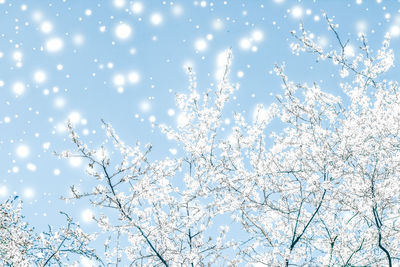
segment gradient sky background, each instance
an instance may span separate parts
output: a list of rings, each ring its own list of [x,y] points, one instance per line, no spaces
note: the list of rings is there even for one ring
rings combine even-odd
[[[392,35],[392,47],[398,57],[400,50],[400,1],[388,0],[345,0],[295,1],[289,0],[171,1],[143,0],[139,1],[119,0],[42,0],[38,1],[0,0],[0,199],[5,200],[11,195],[18,195],[24,202],[24,213],[30,223],[40,229],[49,224],[56,225],[64,220],[57,211],[67,211],[87,228],[95,227],[91,219],[91,208],[86,200],[68,204],[59,199],[61,195],[68,196],[69,186],[75,184],[87,189],[90,185],[84,172],[85,164],[79,161],[60,160],[52,153],[74,148],[64,127],[68,117],[75,123],[78,133],[95,147],[106,137],[101,127],[101,119],[111,123],[124,141],[133,145],[137,140],[153,143],[154,151],[152,157],[173,156],[177,147],[165,138],[152,123],[165,123],[176,126],[178,114],[174,105],[174,93],[186,91],[188,80],[184,65],[194,66],[200,90],[211,88],[216,81],[215,72],[218,66],[218,55],[227,48],[232,47],[234,58],[230,77],[232,82],[241,84],[235,99],[227,109],[245,111],[250,120],[256,104],[263,103],[267,105],[275,101],[273,96],[280,93],[279,79],[270,73],[275,63],[286,62],[288,75],[295,82],[319,82],[324,90],[339,93],[337,83],[338,73],[329,62],[316,63],[312,55],[292,56],[290,45],[294,40],[289,33],[303,21],[307,30],[315,32],[315,39],[326,48],[338,46],[322,15],[323,10],[340,25],[338,30],[344,41],[348,39],[356,54],[359,45],[357,38],[358,32],[364,32],[370,40],[371,47],[376,51],[387,31]],[[396,67],[389,75],[398,79],[400,73]]]

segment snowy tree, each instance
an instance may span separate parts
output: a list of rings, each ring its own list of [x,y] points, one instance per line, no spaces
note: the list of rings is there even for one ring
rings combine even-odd
[[[93,249],[87,247],[90,241],[94,240],[95,236],[84,233],[80,227],[67,214],[63,213],[66,217],[67,221],[66,226],[62,227],[56,231],[50,226],[47,232],[43,232],[38,234],[30,227],[21,214],[22,202],[17,202],[15,197],[0,204],[0,262],[2,266],[32,266],[33,263],[37,266],[52,266],[56,265],[63,266],[76,266],[78,261],[72,261],[74,255],[79,255],[96,260],[102,265],[101,259],[96,256]]]
[[[315,42],[311,33],[300,27],[300,32],[292,31],[295,41],[291,46],[294,54],[309,52],[315,55],[320,65],[330,61],[338,68],[341,92],[336,95],[325,90],[318,84],[295,83],[286,76],[284,66],[275,66],[275,73],[281,78],[283,92],[270,107],[258,106],[252,122],[239,112],[233,113],[233,125],[229,136],[223,129],[224,107],[238,87],[228,81],[231,57],[231,50],[226,50],[226,61],[215,92],[198,90],[194,71],[189,68],[190,85],[188,94],[177,94],[176,100],[180,118],[178,127],[159,125],[166,138],[177,141],[182,151],[179,157],[150,160],[151,145],[129,146],[120,139],[110,124],[103,122],[108,139],[100,148],[90,149],[76,133],[72,124],[68,124],[71,138],[78,150],[62,152],[63,157],[81,157],[87,159],[87,173],[99,183],[90,192],[82,192],[75,186],[71,187],[72,199],[89,198],[93,206],[111,209],[94,218],[102,229],[118,239],[115,247],[107,243],[106,263],[117,263],[127,258],[133,266],[196,266],[229,265],[286,266],[315,265],[344,266],[397,265],[400,259],[399,197],[400,153],[399,141],[400,94],[397,82],[386,79],[386,74],[394,64],[394,53],[389,47],[389,35],[385,37],[381,48],[375,52],[371,50],[365,35],[360,35],[360,53],[354,57],[349,56],[348,42],[343,42],[334,23],[326,16],[329,28],[338,42],[337,50],[326,51]],[[279,132],[269,126],[272,120],[278,125]]]

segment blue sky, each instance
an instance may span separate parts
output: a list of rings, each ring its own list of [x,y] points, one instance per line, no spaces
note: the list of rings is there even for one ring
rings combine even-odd
[[[279,79],[270,73],[275,63],[286,63],[288,76],[296,82],[318,81],[325,90],[339,93],[336,78],[339,74],[326,62],[317,63],[312,55],[295,56],[291,53],[290,44],[295,41],[289,33],[303,21],[306,28],[314,32],[315,37],[322,46],[335,48],[337,44],[322,15],[323,10],[339,24],[338,32],[356,51],[358,46],[357,35],[363,31],[369,39],[372,48],[378,48],[386,32],[390,32],[396,57],[400,49],[400,1],[338,1],[334,0],[310,1],[273,0],[265,1],[250,0],[246,1],[158,1],[100,0],[82,1],[74,0],[40,1],[0,0],[0,151],[0,199],[5,200],[10,195],[18,195],[25,203],[24,213],[30,222],[40,228],[63,221],[58,210],[67,211],[88,228],[95,227],[90,220],[91,208],[86,201],[67,204],[58,198],[62,195],[67,196],[69,187],[74,184],[89,188],[90,184],[84,173],[84,162],[60,160],[52,153],[74,148],[65,129],[65,121],[70,118],[85,141],[96,146],[106,138],[101,127],[101,119],[111,123],[124,141],[133,144],[138,140],[153,143],[154,150],[153,157],[173,156],[176,146],[167,140],[152,123],[176,124],[177,114],[174,104],[174,93],[186,91],[188,81],[184,66],[192,66],[197,74],[199,89],[212,88],[216,81],[215,72],[218,66],[218,56],[227,48],[232,48],[234,58],[230,77],[232,82],[240,84],[240,88],[228,109],[246,111],[249,120],[256,104],[269,104],[275,101],[273,96],[280,93]],[[396,68],[390,74],[397,78],[400,72]]]

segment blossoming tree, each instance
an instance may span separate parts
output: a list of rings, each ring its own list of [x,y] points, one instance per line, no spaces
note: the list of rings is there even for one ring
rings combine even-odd
[[[94,206],[103,208],[95,219],[101,229],[110,234],[111,238],[106,244],[105,264],[128,262],[133,266],[220,266],[224,265],[287,266],[315,265],[319,266],[396,265],[400,260],[399,190],[400,186],[400,90],[397,82],[386,79],[386,74],[394,63],[394,53],[389,47],[389,36],[385,37],[381,48],[375,52],[370,49],[366,36],[360,35],[360,53],[354,57],[347,56],[348,44],[340,38],[335,24],[326,16],[329,28],[337,40],[337,49],[326,51],[315,42],[311,34],[301,26],[299,32],[292,31],[295,41],[291,46],[294,53],[310,52],[320,61],[331,62],[339,69],[341,96],[324,91],[318,83],[300,85],[288,79],[283,66],[275,66],[275,73],[281,78],[283,91],[271,107],[257,106],[253,120],[249,122],[241,112],[233,112],[233,125],[229,136],[223,129],[224,107],[238,87],[228,81],[231,57],[231,50],[226,50],[226,63],[215,92],[198,90],[194,71],[189,69],[190,85],[188,94],[177,94],[176,99],[183,121],[177,126],[158,125],[166,137],[179,143],[182,151],[176,158],[151,159],[151,146],[138,143],[133,146],[124,143],[109,124],[104,122],[107,139],[100,148],[90,148],[77,134],[72,124],[67,124],[76,150],[60,153],[62,157],[81,157],[87,160],[87,173],[97,184],[91,191],[81,192],[78,187],[71,186],[72,199],[88,198]],[[272,121],[276,122],[277,127],[269,127]]]
[[[88,247],[88,243],[96,238],[95,236],[84,233],[80,227],[67,214],[63,213],[66,217],[67,221],[65,226],[55,231],[50,225],[47,232],[36,234],[34,230],[23,220],[24,218],[21,214],[22,204],[14,198],[6,201],[0,204],[0,264],[3,266],[33,266],[34,263],[37,266],[52,266],[56,265],[63,266],[76,266],[80,263],[74,259],[74,255],[79,255],[94,259],[102,265],[102,261],[96,255],[94,249]]]
[[[163,133],[180,144],[183,150],[182,157],[150,162],[147,157],[151,147],[141,149],[139,143],[132,148],[121,141],[110,126],[105,123],[107,134],[122,157],[117,166],[111,166],[111,158],[105,149],[89,150],[81,141],[70,124],[71,136],[79,151],[78,156],[87,158],[89,163],[88,173],[99,180],[99,184],[92,192],[80,193],[73,188],[74,198],[90,197],[95,205],[114,209],[119,215],[119,225],[104,215],[97,219],[99,225],[108,231],[115,231],[129,237],[129,244],[124,249],[127,257],[135,265],[145,264],[171,266],[251,263],[269,266],[283,264],[287,266],[307,264],[326,265],[392,265],[399,260],[399,171],[400,96],[397,82],[385,80],[385,73],[393,66],[394,56],[387,36],[378,52],[372,53],[365,36],[360,35],[360,53],[354,58],[347,56],[347,44],[340,39],[336,25],[326,16],[330,29],[338,40],[338,50],[324,51],[301,25],[300,33],[292,32],[297,41],[291,45],[294,53],[311,52],[320,60],[330,61],[338,67],[341,78],[340,86],[345,96],[340,97],[324,91],[318,84],[298,84],[289,80],[284,71],[284,66],[275,66],[275,73],[282,78],[283,95],[277,95],[277,102],[269,107],[258,106],[254,120],[248,123],[242,113],[235,113],[231,136],[227,136],[222,130],[223,107],[235,90],[228,80],[231,51],[226,52],[227,61],[220,81],[215,92],[198,92],[193,71],[189,69],[190,93],[177,95],[177,105],[185,121],[175,128],[159,125]],[[276,133],[267,128],[272,120],[278,120],[281,130]],[[230,232],[228,224],[237,233]],[[74,155],[65,152],[66,157]]]

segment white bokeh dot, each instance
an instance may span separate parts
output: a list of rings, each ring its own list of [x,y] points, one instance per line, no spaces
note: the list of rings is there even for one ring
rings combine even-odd
[[[169,151],[172,155],[176,155],[177,153],[177,149],[173,148],[170,148]]]
[[[64,107],[65,107],[66,101],[64,98],[60,97],[56,98],[54,101],[54,105],[55,107],[60,109]]]
[[[138,83],[140,79],[140,75],[135,71],[130,71],[132,72],[128,73],[128,79],[129,83],[134,84]]]
[[[354,57],[355,55],[355,48],[351,45],[347,45],[344,50],[344,55],[347,57]]]
[[[118,39],[124,40],[130,37],[132,33],[132,29],[131,26],[125,23],[123,23],[118,25],[117,25],[115,29],[115,34]]]
[[[44,71],[40,70],[39,70],[35,72],[34,75],[34,81],[37,83],[43,83],[46,79],[46,75]]]
[[[50,147],[51,143],[50,142],[46,142],[42,144],[42,148],[45,150],[48,150]]]
[[[251,43],[249,39],[247,38],[242,38],[239,43],[240,47],[244,50],[249,50],[251,47]]]
[[[151,109],[151,105],[149,101],[145,100],[141,101],[139,105],[139,109],[143,112],[147,112]]]
[[[3,185],[1,186],[0,187],[0,197],[5,198],[3,197],[7,197],[8,193],[8,189],[7,186]]]
[[[92,260],[86,257],[82,256],[80,256],[80,265],[83,267],[93,267],[97,265],[95,263],[94,260]]]
[[[21,61],[23,57],[23,55],[21,51],[15,51],[13,54],[13,59],[16,61]]]
[[[398,25],[394,25],[392,26],[391,26],[389,31],[391,36],[392,37],[396,37],[400,36],[400,26]]]
[[[144,8],[142,3],[140,2],[135,1],[135,3],[134,1],[131,5],[131,10],[134,14],[138,14],[142,13]]]
[[[150,20],[152,24],[156,26],[161,24],[163,20],[163,18],[161,14],[159,13],[154,13],[150,16]]]
[[[118,9],[122,8],[126,5],[126,1],[124,0],[114,0],[113,3],[114,7],[118,8]]]
[[[94,214],[92,210],[90,209],[86,209],[82,211],[81,216],[82,220],[87,223],[91,222],[92,220],[93,222],[93,216]]]
[[[153,115],[152,114],[149,118],[149,122],[154,123],[156,121],[156,117]]]
[[[259,42],[263,40],[263,32],[259,30],[255,30],[252,34],[252,37],[254,41]]]
[[[27,188],[25,188],[23,194],[24,197],[27,198],[32,198],[35,194],[34,189],[29,187]]]
[[[79,112],[75,111],[71,112],[68,116],[68,119],[71,123],[75,124],[80,122],[81,118],[81,116]]]
[[[88,9],[85,10],[85,15],[87,16],[91,16],[92,14],[92,10]]]
[[[213,21],[212,24],[213,29],[217,31],[222,30],[222,29],[224,26],[223,21],[221,19],[217,19]]]
[[[41,29],[42,33],[48,34],[48,33],[52,32],[53,28],[53,27],[52,23],[48,21],[43,21],[45,22],[42,22],[40,26],[40,31]]]
[[[18,96],[23,94],[25,91],[25,87],[24,83],[20,82],[15,82],[12,87],[13,92]]]
[[[81,166],[82,162],[82,159],[79,157],[70,157],[68,160],[69,164],[73,167],[77,167]]]
[[[173,15],[178,16],[182,15],[183,14],[183,10],[182,6],[178,5],[174,5],[172,8],[172,11]]]
[[[168,109],[167,113],[168,113],[169,116],[174,116],[175,114],[175,110],[173,109]]]
[[[56,37],[49,39],[46,43],[46,47],[47,51],[52,53],[59,52],[63,47],[63,42],[61,38]]]
[[[85,39],[84,35],[80,34],[76,34],[72,37],[74,38],[72,39],[74,44],[78,46],[82,45],[84,43]]]
[[[196,50],[201,51],[202,51],[206,50],[207,46],[207,42],[203,39],[198,39],[197,41],[196,39],[195,46]]]
[[[115,74],[117,75],[114,75],[113,79],[113,83],[117,86],[123,86],[125,83],[125,79],[124,75],[120,74]]]
[[[12,169],[13,174],[14,173],[18,173],[19,172],[19,168],[16,166],[15,165]]]
[[[303,15],[303,11],[302,7],[298,6],[295,7],[294,6],[291,10],[291,13],[294,18],[301,18]]]
[[[28,163],[26,167],[27,167],[28,170],[33,172],[36,171],[37,168],[35,164],[31,163]]]
[[[216,62],[218,67],[220,68],[225,66],[228,62],[227,61],[227,56],[228,56],[226,51],[223,51],[218,54]]]
[[[30,152],[30,150],[28,146],[23,144],[22,144],[18,146],[16,152],[17,156],[21,158],[25,158],[29,156]]]

